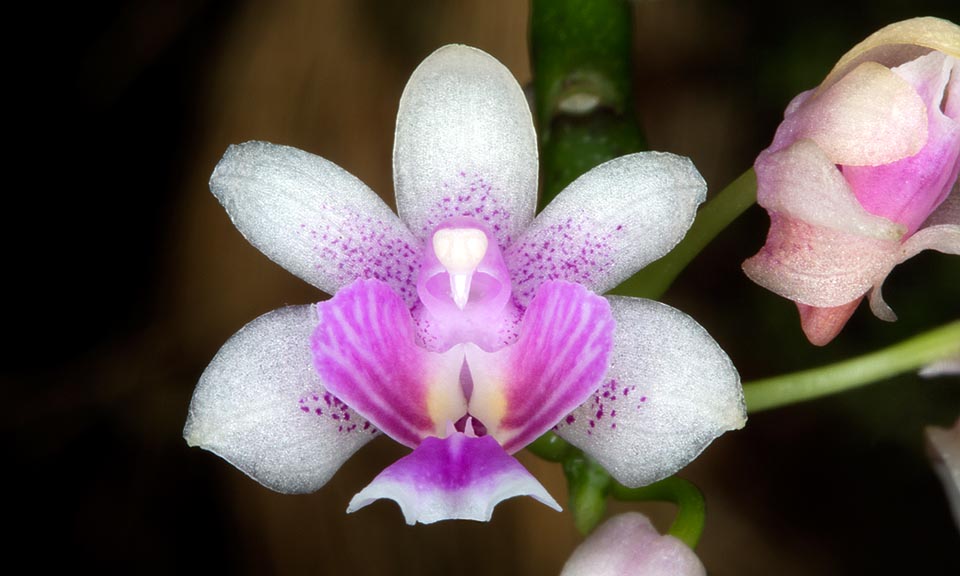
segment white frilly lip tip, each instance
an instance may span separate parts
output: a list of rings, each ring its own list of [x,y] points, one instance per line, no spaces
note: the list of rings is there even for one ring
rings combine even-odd
[[[491,436],[473,437],[458,431],[445,438],[427,437],[412,453],[397,461],[378,475],[371,483],[352,498],[347,509],[348,514],[354,512],[380,499],[390,499],[398,504],[407,524],[428,524],[447,519],[489,521],[495,508],[500,502],[518,496],[529,496],[557,511],[563,510],[541,484],[515,459],[507,454]]]

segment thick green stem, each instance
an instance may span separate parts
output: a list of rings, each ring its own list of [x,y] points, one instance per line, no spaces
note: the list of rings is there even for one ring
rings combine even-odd
[[[632,46],[632,21],[628,0],[533,0],[531,15],[531,59],[534,76],[535,107],[540,139],[543,186],[540,202],[541,209],[572,181],[590,169],[607,160],[644,149],[644,142],[633,111],[631,50]]]
[[[756,201],[756,177],[752,168],[745,172],[709,201],[700,209],[692,226],[685,237],[672,251],[646,267],[614,289],[611,293],[656,299],[660,298],[689,263],[724,229]]]
[[[902,373],[915,370],[939,360],[960,356],[960,321],[956,321],[878,351],[831,365],[774,377],[744,384],[743,389],[749,412],[757,412],[805,401],[848,390],[883,380]]]
[[[706,510],[704,497],[697,487],[690,482],[677,477],[670,477],[645,487],[631,489],[614,482],[611,488],[611,495],[619,500],[632,501],[666,501],[676,504],[678,508],[677,516],[667,532],[684,542],[693,550],[696,546],[704,529]]]

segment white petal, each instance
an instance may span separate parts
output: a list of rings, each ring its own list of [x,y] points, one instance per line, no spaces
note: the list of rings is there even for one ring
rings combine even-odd
[[[706,197],[706,183],[688,158],[666,153],[644,152],[614,159],[591,170],[569,185],[544,210],[505,255],[513,279],[515,293],[522,303],[528,302],[543,281],[560,279],[578,283],[597,293],[608,291],[647,264],[663,256],[681,240],[692,223],[698,206]]]
[[[248,241],[270,258],[305,281],[330,294],[359,278],[382,280],[390,285],[410,305],[416,301],[415,283],[421,245],[377,195],[359,180],[334,164],[318,156],[290,147],[261,142],[250,142],[229,148],[211,176],[210,188],[226,209],[235,225]]]
[[[654,301],[624,297],[609,297],[616,325],[611,365],[604,383],[593,397],[558,425],[558,434],[591,456],[622,484],[631,487],[643,486],[671,475],[695,458],[717,437],[725,431],[742,428],[746,420],[746,409],[738,373],[729,358],[707,332],[691,318],[678,310]]]
[[[504,500],[518,496],[529,496],[558,511],[560,507],[541,484],[515,459],[507,454],[492,436],[469,437],[458,431],[445,438],[428,437],[411,453],[388,467],[350,501],[347,512],[354,512],[380,499],[394,500],[399,505],[407,523],[412,525],[418,522],[425,524],[451,519],[465,519],[489,522],[496,506]]]
[[[529,107],[521,88],[508,69],[491,56],[477,49],[459,45],[449,45],[434,51],[413,73],[403,93],[399,107],[393,159],[398,211],[413,233],[422,239],[427,237],[439,223],[455,215],[473,216],[485,222],[498,239],[501,247],[508,245],[533,218],[536,204],[538,169],[536,136]]]
[[[268,488],[285,493],[308,493],[322,487],[349,456],[375,436],[377,431],[355,412],[327,393],[314,369],[310,346],[310,335],[318,322],[312,305],[283,308],[261,316],[237,332],[221,349],[202,375],[192,399],[183,435],[189,445],[201,447],[219,455]]]
[[[584,541],[574,552],[564,566],[560,576],[706,576],[706,570],[694,552],[685,544],[673,536],[661,535],[644,515],[636,512],[628,512],[609,519]]]

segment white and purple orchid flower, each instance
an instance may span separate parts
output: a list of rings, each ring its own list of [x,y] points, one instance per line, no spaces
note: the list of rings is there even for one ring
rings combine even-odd
[[[308,493],[322,487],[349,456],[381,432],[412,449],[351,500],[349,512],[383,497],[396,500],[409,524],[453,518],[487,520],[499,501],[524,494],[559,509],[552,497],[511,455],[550,429],[583,450],[629,487],[643,485],[672,474],[696,456],[719,434],[745,424],[745,408],[737,371],[715,341],[692,319],[667,305],[635,298],[598,296],[671,249],[684,235],[705,195],[705,183],[688,158],[653,152],[626,156],[601,165],[574,182],[535,218],[538,166],[535,130],[524,95],[509,71],[486,53],[466,46],[447,46],[433,53],[413,73],[400,102],[394,152],[394,172],[399,218],[359,180],[322,158],[288,147],[255,141],[229,148],[210,179],[211,188],[245,238],[276,262],[334,298],[315,305],[293,306],[270,312],[244,327],[224,345],[202,376],[193,397],[184,433],[188,443],[217,453],[267,487],[285,493]]]
[[[938,18],[916,18],[886,26],[856,46],[841,59],[821,85],[792,99],[772,143],[756,160],[758,203],[768,211],[772,223],[763,249],[744,263],[744,272],[758,284],[797,303],[804,333],[814,345],[828,344],[840,331],[868,292],[872,312],[885,321],[897,318],[880,293],[883,282],[896,266],[924,250],[932,249],[949,254],[960,254],[960,188],[957,183],[960,166],[960,26]]]

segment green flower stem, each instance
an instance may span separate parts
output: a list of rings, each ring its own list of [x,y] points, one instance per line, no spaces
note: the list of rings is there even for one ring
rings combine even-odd
[[[614,289],[612,293],[617,294],[658,299],[663,295],[682,271],[716,236],[756,201],[756,177],[752,168],[745,172],[709,201],[700,209],[692,226],[685,237],[672,251],[646,267]]]
[[[571,454],[576,450],[571,445],[554,433],[548,431],[526,447],[530,451],[537,456],[545,460],[552,462],[562,462]]]
[[[589,534],[602,519],[606,510],[606,503],[608,492],[613,481],[605,469],[578,450],[574,450],[564,459],[562,464],[569,488],[569,506],[574,519],[575,526],[584,535]]]
[[[631,48],[632,44],[632,20],[628,0],[533,0],[531,4],[531,61],[534,77],[535,110],[539,133],[543,184],[539,205],[541,209],[572,181],[590,169],[606,161],[644,148],[644,141],[633,112]]]
[[[916,370],[935,361],[960,356],[960,321],[955,321],[875,352],[834,364],[743,384],[743,388],[747,406],[749,412],[757,412],[805,401],[848,390],[883,380],[902,373]]]
[[[676,504],[678,508],[677,516],[668,531],[669,534],[681,540],[692,549],[696,547],[704,528],[705,523],[706,507],[704,497],[698,488],[690,482],[677,477],[670,477],[648,486],[633,489],[625,487],[618,483],[613,483],[610,491],[612,496],[618,500],[631,501],[666,501]]]

